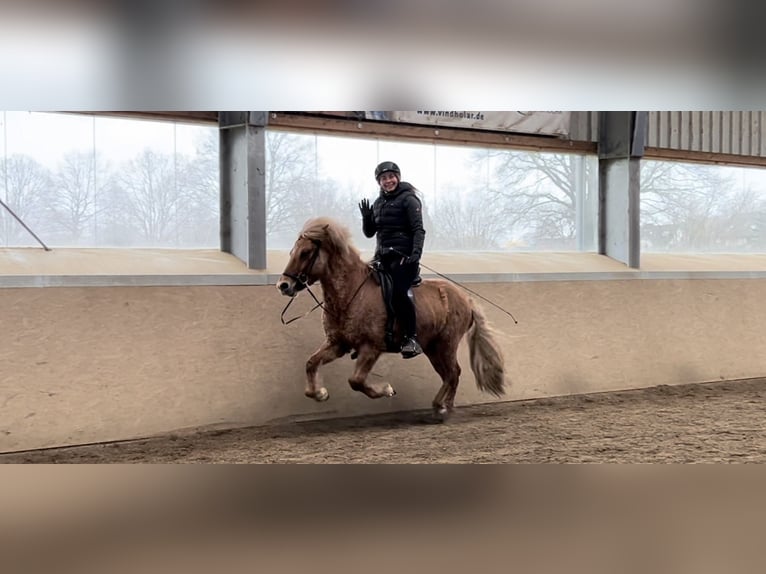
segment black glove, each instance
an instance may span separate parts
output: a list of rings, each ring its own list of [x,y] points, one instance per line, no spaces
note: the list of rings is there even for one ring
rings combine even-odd
[[[372,220],[373,216],[373,210],[368,199],[364,198],[359,204],[359,208],[363,218],[366,219]]]
[[[402,256],[395,261],[396,265],[415,264],[419,263],[420,259],[420,255],[413,255],[407,256]],[[398,254],[399,252],[393,249],[390,251]]]

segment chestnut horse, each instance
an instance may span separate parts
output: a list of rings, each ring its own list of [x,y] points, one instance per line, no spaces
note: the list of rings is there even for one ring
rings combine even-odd
[[[291,297],[318,281],[321,285],[323,294],[323,323],[326,339],[306,363],[307,382],[305,395],[318,401],[328,400],[328,390],[319,381],[318,368],[350,352],[358,354],[353,374],[348,380],[351,388],[373,398],[394,396],[395,392],[390,383],[376,384],[367,381],[368,375],[381,354],[387,351],[384,335],[387,314],[380,286],[374,279],[372,270],[351,243],[349,230],[330,218],[320,217],[306,222],[290,253],[290,258],[275,287],[284,295]],[[467,334],[471,367],[479,390],[499,397],[504,394],[504,363],[501,350],[483,313],[473,300],[453,283],[439,279],[428,279],[412,289],[417,313],[417,336],[425,354],[444,383],[433,400],[434,413],[442,421],[453,408],[461,370],[456,357],[461,339]],[[396,338],[401,335],[397,327]]]

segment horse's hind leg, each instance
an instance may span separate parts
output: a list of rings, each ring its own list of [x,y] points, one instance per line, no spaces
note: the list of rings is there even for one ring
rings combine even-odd
[[[367,346],[359,349],[359,356],[356,362],[354,371],[352,375],[349,379],[349,383],[352,389],[363,393],[371,398],[391,397],[397,393],[389,383],[377,384],[368,383],[367,378],[374,365],[381,353],[377,349]]]
[[[454,408],[454,402],[459,382],[459,378],[461,374],[461,368],[458,363],[456,357],[454,363],[454,368],[456,372],[454,379],[454,384],[449,384],[449,389],[445,398],[445,403],[449,412],[451,412]]]
[[[459,382],[461,370],[457,360],[456,351],[444,345],[432,344],[426,351],[429,360],[436,371],[442,379],[442,385],[433,400],[432,404],[435,416],[443,421],[454,408],[454,401]]]
[[[305,391],[305,395],[318,401],[324,401],[329,398],[329,394],[326,388],[319,384],[318,368],[323,365],[332,361],[342,356],[345,352],[341,346],[325,340],[317,351],[311,355],[306,364],[306,368],[307,382]]]

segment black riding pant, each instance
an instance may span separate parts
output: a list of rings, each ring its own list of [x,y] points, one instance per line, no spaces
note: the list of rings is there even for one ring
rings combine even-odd
[[[385,267],[391,275],[392,281],[392,302],[396,316],[401,323],[405,337],[416,336],[416,318],[414,302],[408,297],[407,293],[413,282],[419,272],[419,263],[411,263],[399,264],[400,258],[390,261],[384,261]]]

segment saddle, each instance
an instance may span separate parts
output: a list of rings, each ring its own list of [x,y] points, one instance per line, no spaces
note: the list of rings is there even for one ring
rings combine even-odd
[[[374,281],[380,285],[382,295],[387,313],[387,318],[385,330],[385,341],[388,352],[398,352],[399,349],[394,338],[394,324],[396,319],[395,312],[392,300],[393,288],[393,282],[390,275],[377,261],[373,261],[369,266]],[[412,289],[421,284],[422,279],[418,273],[408,290],[408,297],[413,298]]]

